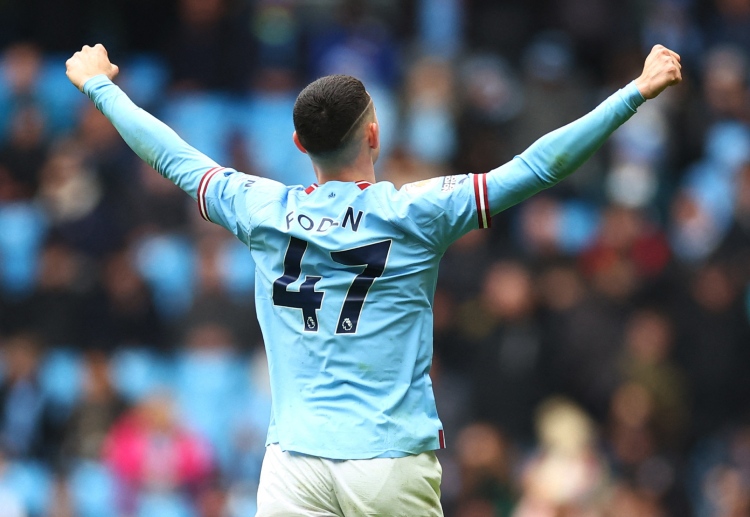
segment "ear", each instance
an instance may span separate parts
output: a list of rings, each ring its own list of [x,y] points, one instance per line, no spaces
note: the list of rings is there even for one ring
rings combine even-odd
[[[369,147],[372,149],[378,149],[380,145],[379,132],[379,124],[376,122],[372,122],[367,125],[366,132]]]
[[[293,134],[293,141],[295,145],[302,153],[307,154],[308,154],[307,151],[301,143],[298,136],[296,131],[294,131]]]

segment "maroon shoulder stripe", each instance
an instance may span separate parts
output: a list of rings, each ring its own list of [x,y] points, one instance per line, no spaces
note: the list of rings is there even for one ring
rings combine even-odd
[[[474,174],[473,178],[475,198],[477,210],[478,224],[479,228],[487,228],[491,227],[491,219],[487,189],[486,174]]]
[[[197,194],[197,198],[198,206],[201,217],[207,221],[210,221],[206,198],[206,193],[211,179],[219,172],[225,169],[222,167],[215,167],[208,170],[203,176],[200,181]]]
[[[484,210],[486,223],[486,228],[490,228],[492,221],[490,208],[489,197],[487,186],[487,174],[482,174],[481,176],[482,178],[484,206]]]

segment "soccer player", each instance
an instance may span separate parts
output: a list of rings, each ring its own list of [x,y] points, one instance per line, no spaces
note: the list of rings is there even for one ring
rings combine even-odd
[[[256,305],[267,351],[272,391],[272,415],[258,493],[258,516],[441,516],[440,495],[441,468],[433,451],[446,445],[435,405],[429,373],[432,355],[432,305],[439,260],[449,244],[470,230],[489,227],[493,215],[562,180],[588,158],[614,130],[632,116],[640,104],[681,80],[680,56],[660,45],[652,48],[641,75],[582,118],[541,138],[515,159],[490,172],[441,177],[396,188],[388,182],[376,183],[374,165],[379,153],[380,131],[373,102],[362,83],[353,77],[338,75],[317,79],[300,93],[293,108],[294,145],[311,159],[318,182],[307,187],[290,186],[223,167],[184,142],[170,128],[136,106],[111,80],[119,72],[102,45],[86,46],[67,61],[67,74],[72,83],[90,98],[140,157],[192,196],[202,217],[228,229],[250,248],[256,264]]]

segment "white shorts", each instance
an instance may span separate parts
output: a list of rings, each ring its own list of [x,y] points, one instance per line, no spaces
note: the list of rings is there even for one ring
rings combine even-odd
[[[257,499],[258,507],[257,517],[290,517],[294,516],[317,517],[357,517],[361,516],[406,517],[443,517],[440,501],[440,487],[442,468],[433,451],[400,458],[379,458],[359,460],[332,460],[282,451],[277,443],[267,447],[262,467]]]

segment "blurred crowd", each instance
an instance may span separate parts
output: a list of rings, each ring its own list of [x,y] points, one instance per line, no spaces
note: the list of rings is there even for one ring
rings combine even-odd
[[[254,264],[248,251],[228,233],[201,220],[193,201],[135,157],[108,123],[65,78],[64,61],[83,44],[104,43],[122,72],[118,82],[134,101],[167,122],[192,144],[224,165],[291,184],[310,185],[315,179],[307,158],[293,148],[291,110],[296,94],[310,80],[331,72],[361,77],[374,99],[384,136],[378,178],[400,184],[446,174],[489,171],[510,159],[542,135],[582,115],[638,74],[650,46],[660,42],[682,55],[684,83],[647,104],[575,176],[494,218],[492,231],[470,232],[443,257],[435,306],[435,357],[432,376],[449,447],[441,452],[444,504],[447,517],[747,517],[750,507],[750,0],[526,0],[7,0],[0,3],[0,517],[236,517],[252,515],[270,405],[264,350],[253,307]]]

